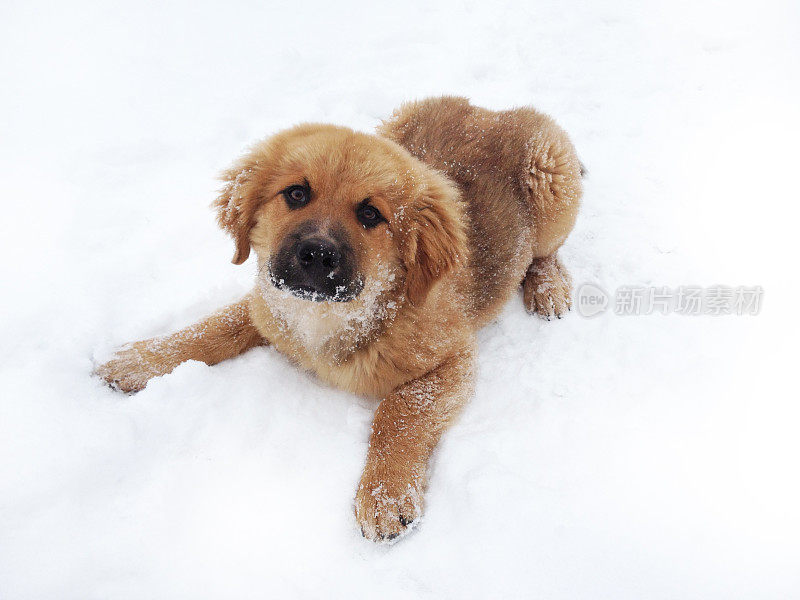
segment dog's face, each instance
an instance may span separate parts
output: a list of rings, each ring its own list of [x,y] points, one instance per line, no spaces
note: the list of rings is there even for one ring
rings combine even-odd
[[[270,179],[261,189],[266,201],[256,210],[255,223],[250,233],[250,243],[272,285],[302,299],[314,302],[348,302],[357,298],[368,283],[381,280],[385,289],[388,277],[400,263],[389,222],[394,216],[395,208],[403,201],[397,174],[404,157],[388,145],[379,144],[372,138],[337,129],[316,128],[307,134],[291,136],[276,150],[263,164],[269,164]]]
[[[395,143],[382,138],[328,125],[302,125],[278,134],[261,143],[222,175],[227,183],[216,202],[219,224],[234,237],[237,247],[233,262],[239,264],[246,260],[252,247],[258,257],[261,287],[276,297],[290,295],[295,303],[350,306],[357,304],[374,307],[377,296],[386,297],[395,291],[415,305],[422,302],[435,281],[464,258],[466,247],[462,209],[457,190],[448,179],[424,165]]]

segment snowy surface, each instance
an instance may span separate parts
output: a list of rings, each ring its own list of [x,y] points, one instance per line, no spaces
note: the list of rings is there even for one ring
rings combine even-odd
[[[48,3],[4,1],[0,10],[0,282],[0,599],[359,597],[710,599],[800,597],[800,413],[797,389],[797,264],[798,3],[484,2],[445,3],[285,3]],[[605,316],[548,322],[526,315],[519,300],[481,334],[477,395],[435,454],[424,520],[414,533],[391,548],[363,541],[354,524],[352,500],[364,458],[373,404],[326,387],[293,368],[272,349],[258,349],[218,367],[187,363],[134,397],[115,393],[91,376],[92,364],[116,345],[183,326],[249,290],[254,265],[231,266],[232,243],[216,228],[208,206],[220,184],[214,178],[249,142],[302,120],[328,121],[369,131],[401,101],[441,93],[461,94],[494,109],[529,103],[553,115],[569,131],[589,172],[583,214],[563,253],[575,283],[592,282],[610,291],[621,285],[762,285],[764,306],[759,317]]]

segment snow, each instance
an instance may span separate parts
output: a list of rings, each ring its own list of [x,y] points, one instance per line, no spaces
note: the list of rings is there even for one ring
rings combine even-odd
[[[800,500],[797,384],[796,141],[798,137],[798,3],[636,2],[407,2],[391,5],[338,3],[4,3],[0,11],[0,198],[0,277],[3,282],[0,359],[0,598],[450,597],[455,598],[787,598],[800,596]],[[402,101],[441,93],[460,94],[493,109],[530,103],[555,117],[568,131],[589,171],[581,216],[561,255],[577,287],[588,282],[610,292],[620,286],[762,285],[766,293],[759,316],[578,316],[548,322],[526,315],[520,298],[481,333],[476,395],[435,453],[423,519],[413,533],[391,547],[363,541],[353,518],[353,499],[366,451],[373,404],[318,383],[267,347],[214,367],[188,362],[132,397],[111,390],[90,375],[94,363],[123,343],[172,331],[245,294],[254,283],[255,260],[233,267],[231,241],[216,227],[209,205],[220,186],[215,176],[254,140],[301,121],[331,122],[370,131]]]

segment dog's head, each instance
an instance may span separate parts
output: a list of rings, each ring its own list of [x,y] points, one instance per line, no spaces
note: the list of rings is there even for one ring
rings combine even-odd
[[[445,176],[421,163],[398,145],[386,139],[335,126],[308,124],[289,129],[256,145],[222,176],[226,183],[215,203],[219,225],[233,237],[237,247],[232,262],[242,264],[254,249],[265,284],[309,302],[350,302],[366,290],[401,290],[412,304],[422,304],[435,281],[464,260],[466,250],[464,217],[457,189]]]

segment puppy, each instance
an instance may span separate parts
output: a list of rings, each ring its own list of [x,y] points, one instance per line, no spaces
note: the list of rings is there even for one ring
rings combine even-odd
[[[522,283],[527,311],[557,318],[570,308],[570,278],[556,255],[576,220],[581,192],[581,167],[568,136],[548,117],[528,108],[497,112],[475,107],[463,98],[446,97],[405,104],[372,135],[330,125],[304,124],[282,132],[256,145],[221,176],[225,184],[215,204],[219,224],[235,240],[234,264],[242,264],[253,251],[259,267],[253,290],[242,300],[175,334],[129,344],[97,371],[108,382],[126,393],[142,389],[150,378],[166,374],[187,359],[212,365],[261,344],[271,344],[299,365],[333,386],[380,400],[374,418],[366,464],[356,493],[355,514],[365,538],[389,541],[408,531],[421,516],[427,464],[439,438],[472,394],[476,330],[493,319]]]

